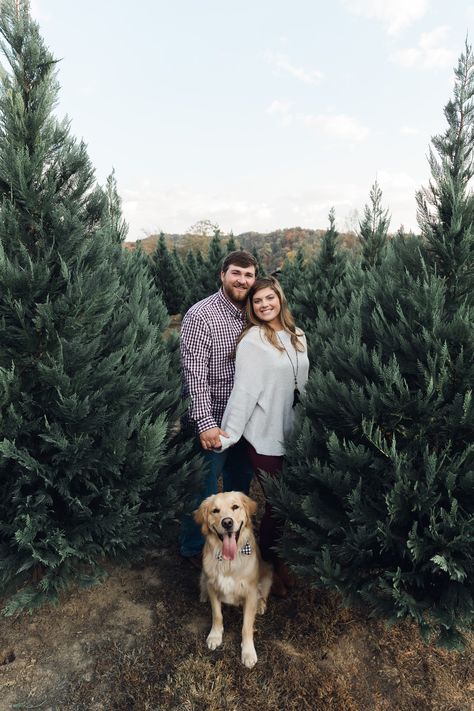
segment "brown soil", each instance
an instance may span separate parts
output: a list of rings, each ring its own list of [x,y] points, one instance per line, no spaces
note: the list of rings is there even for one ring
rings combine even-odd
[[[241,610],[226,607],[224,645],[213,653],[204,644],[210,621],[209,605],[198,603],[198,573],[171,548],[149,553],[144,562],[130,569],[109,566],[107,581],[89,590],[75,589],[62,597],[60,605],[11,618],[0,618],[0,711],[226,711],[306,711],[474,711],[473,637],[464,653],[447,652],[421,642],[416,627],[407,623],[391,628],[350,609],[341,609],[334,595],[310,590],[301,582],[286,600],[271,599],[266,614],[256,621],[256,646],[259,660],[255,668],[247,671],[239,661]]]

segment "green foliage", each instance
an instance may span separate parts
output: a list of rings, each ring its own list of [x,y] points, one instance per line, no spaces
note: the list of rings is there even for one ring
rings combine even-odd
[[[103,555],[122,555],[136,547],[159,541],[165,525],[181,511],[186,501],[186,485],[199,474],[200,464],[181,449],[174,426],[181,412],[176,363],[176,343],[163,340],[162,332],[167,324],[166,310],[152,285],[145,256],[140,250],[131,255],[121,247],[126,232],[113,176],[104,192],[96,186],[85,146],[71,138],[67,122],[58,122],[51,113],[58,95],[53,62],[23,1],[17,18],[14,0],[4,0],[0,14],[0,35],[12,71],[3,77],[0,98],[0,366],[0,594],[12,594],[6,612],[53,598],[73,578],[87,581]]]
[[[189,302],[189,291],[185,276],[185,270],[181,259],[175,249],[170,253],[166,244],[164,234],[161,233],[156,249],[151,257],[151,269],[154,279],[156,287],[164,302],[169,314],[177,314],[182,312],[184,307]]]
[[[369,269],[380,264],[383,258],[384,249],[386,245],[388,229],[390,222],[388,211],[382,208],[382,192],[376,180],[370,191],[370,205],[366,204],[364,211],[364,216],[359,226],[359,239],[361,243],[362,251],[362,265],[363,269]]]
[[[226,253],[231,253],[229,252],[237,251],[238,248],[234,237],[233,233],[231,233],[226,246]]]
[[[344,308],[350,297],[343,292],[346,285],[347,261],[347,255],[338,248],[338,234],[336,228],[336,220],[333,208],[329,213],[329,226],[321,242],[321,248],[317,256],[310,260],[300,278],[295,273],[295,283],[292,297],[296,322],[309,335],[319,327],[321,319],[331,318],[339,309]]]
[[[432,141],[440,159],[431,154],[432,182],[418,197],[423,238],[397,236],[386,248],[383,258],[372,260],[370,269],[353,273],[358,283],[352,282],[352,295],[342,308],[331,308],[337,290],[319,297],[326,300],[312,333],[318,358],[313,359],[311,377],[288,450],[288,463],[280,480],[267,482],[273,506],[286,522],[281,552],[294,570],[316,584],[328,586],[392,620],[413,617],[425,638],[435,633],[440,644],[459,648],[463,631],[474,622],[474,408],[471,401],[474,376],[474,239],[472,231],[474,200],[470,186],[472,177],[474,66],[471,48],[467,46],[457,68],[454,100],[447,105],[448,131]],[[334,251],[328,239],[327,275],[333,274]]]
[[[210,242],[207,257],[204,268],[201,272],[201,282],[206,297],[219,289],[221,285],[220,277],[222,262],[225,255],[221,242],[221,236],[220,231],[216,229]]]
[[[278,278],[281,284],[290,307],[293,305],[295,291],[305,283],[306,279],[306,271],[304,249],[300,246],[294,258],[290,259],[287,255],[283,264],[282,269]]]

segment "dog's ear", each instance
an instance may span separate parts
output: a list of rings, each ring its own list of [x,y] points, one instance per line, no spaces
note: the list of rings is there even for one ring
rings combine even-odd
[[[248,496],[242,493],[239,495],[241,496],[242,504],[247,514],[249,522],[252,516],[256,513],[257,509],[257,503],[252,499]]]
[[[207,522],[209,507],[210,502],[213,497],[208,497],[202,501],[198,509],[193,512],[193,517],[197,524],[201,526],[201,531],[204,536],[209,535],[209,528]]]

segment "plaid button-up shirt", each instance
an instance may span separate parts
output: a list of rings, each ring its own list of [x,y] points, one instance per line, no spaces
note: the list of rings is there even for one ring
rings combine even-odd
[[[216,426],[220,426],[223,414],[233,386],[235,365],[234,352],[237,340],[244,326],[244,313],[226,297],[221,287],[219,291],[191,307],[183,318],[180,340],[181,348],[181,362],[184,396],[190,398],[188,417],[185,423],[199,433]]]

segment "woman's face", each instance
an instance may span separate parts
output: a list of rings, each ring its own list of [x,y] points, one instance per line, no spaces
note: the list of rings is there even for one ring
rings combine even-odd
[[[255,292],[252,298],[252,302],[254,313],[257,319],[266,323],[275,329],[281,327],[281,322],[280,318],[281,306],[278,296],[270,287],[265,287]]]

